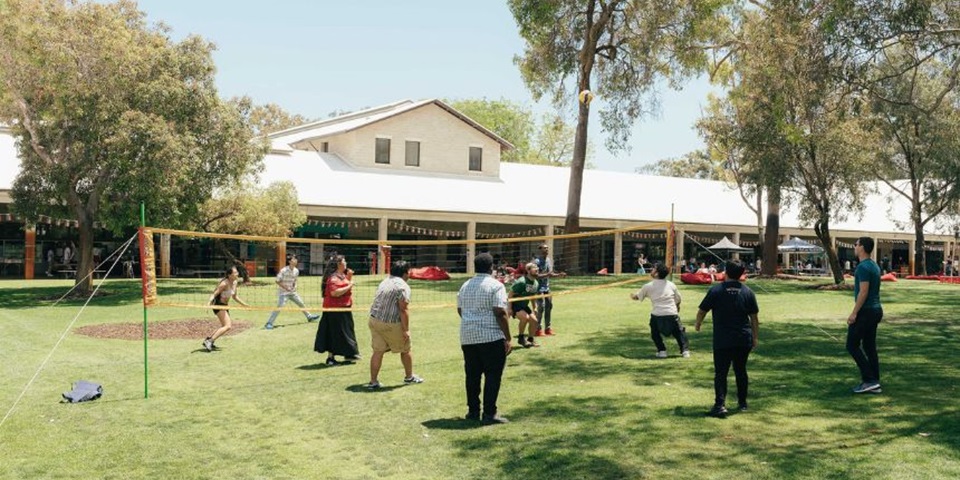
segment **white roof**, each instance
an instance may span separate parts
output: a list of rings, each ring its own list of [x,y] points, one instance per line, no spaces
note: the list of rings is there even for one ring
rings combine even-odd
[[[302,205],[332,206],[460,213],[474,213],[552,217],[565,218],[569,177],[569,168],[507,163],[500,163],[500,178],[469,177],[382,169],[366,169],[354,167],[333,154],[297,150],[288,155],[267,155],[261,179],[263,184],[283,180],[294,182]],[[644,175],[594,170],[585,170],[580,219],[605,219],[644,222],[669,221],[673,203],[676,222],[709,225],[756,226],[756,218],[743,202],[735,189],[717,181]],[[879,185],[880,191],[869,196],[862,219],[855,216],[832,224],[831,229],[868,232],[913,233],[910,225],[897,226],[890,218],[909,218],[907,202],[900,200],[891,208],[885,199],[892,198],[887,187]],[[801,228],[795,212],[788,210],[782,213],[781,227]]]
[[[324,138],[348,132],[427,105],[434,104],[450,113],[495,140],[505,148],[513,148],[512,144],[463,114],[438,99],[430,99],[417,102],[406,100],[347,114],[333,118],[313,122],[270,134],[268,138],[271,142],[272,151],[283,152],[290,152],[295,144],[306,141]]]
[[[501,163],[499,178],[444,175],[427,172],[356,168],[331,153],[321,153],[287,148],[287,153],[266,155],[261,180],[264,184],[282,180],[292,181],[297,188],[301,205],[333,206],[424,211],[536,216],[556,218],[565,218],[569,173],[569,168]],[[675,208],[675,220],[680,223],[753,227],[757,219],[741,200],[737,191],[720,182],[694,179],[663,177],[586,169],[584,173],[581,219],[604,219],[643,222],[669,221],[672,203]],[[834,230],[912,234],[908,203],[885,185],[873,184],[876,191],[866,201],[867,208],[860,218],[854,214],[845,220],[835,220],[830,226]],[[8,130],[0,128],[0,190],[9,191],[20,167],[14,139]],[[793,207],[782,213],[781,227],[802,228]],[[951,235],[947,228],[930,221],[927,226],[927,233]],[[288,131],[282,135],[297,135],[296,131]],[[890,219],[903,219],[900,225]],[[526,195],[529,201],[518,201]]]

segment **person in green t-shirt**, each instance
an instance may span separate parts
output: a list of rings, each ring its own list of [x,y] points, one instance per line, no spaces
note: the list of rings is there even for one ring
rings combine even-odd
[[[876,342],[878,326],[882,319],[883,313],[880,296],[881,269],[871,257],[874,247],[874,239],[864,236],[857,239],[854,249],[859,261],[854,274],[854,291],[855,305],[847,319],[848,329],[846,348],[853,358],[861,373],[861,383],[852,389],[854,393],[881,393],[880,376],[880,369]]]
[[[536,315],[531,308],[529,299],[510,301],[508,314],[519,319],[518,342],[520,346],[527,348],[540,346],[534,340],[534,335],[539,326],[539,322]],[[508,295],[508,299],[527,297],[537,295],[540,285],[537,278],[538,268],[535,263],[531,262],[525,265],[525,274],[513,282]],[[528,335],[524,335],[525,329]]]

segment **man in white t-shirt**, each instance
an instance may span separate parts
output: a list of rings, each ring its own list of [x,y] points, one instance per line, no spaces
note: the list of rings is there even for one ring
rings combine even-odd
[[[319,318],[319,314],[312,314],[307,310],[303,301],[297,292],[296,288],[299,271],[297,268],[298,262],[298,258],[294,255],[287,255],[287,265],[279,271],[276,277],[276,283],[278,286],[278,310],[274,310],[266,322],[265,329],[270,330],[274,329],[274,322],[279,313],[279,308],[283,307],[288,299],[289,300],[301,307],[303,313],[308,321],[313,321]]]
[[[654,280],[646,284],[637,292],[631,295],[631,299],[641,301],[646,298],[650,299],[653,305],[650,318],[651,336],[657,348],[656,358],[667,358],[666,348],[661,335],[671,335],[676,339],[681,351],[682,356],[687,359],[690,355],[689,345],[684,328],[679,317],[679,308],[681,301],[681,296],[675,284],[665,279],[669,273],[667,266],[658,263],[650,274]]]

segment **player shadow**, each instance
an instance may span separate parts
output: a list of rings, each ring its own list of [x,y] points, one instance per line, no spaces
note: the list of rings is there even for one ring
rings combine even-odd
[[[405,384],[395,385],[382,385],[378,388],[368,388],[366,385],[368,384],[357,384],[348,386],[345,390],[354,393],[376,393],[387,392],[395,390],[409,386]]]
[[[358,362],[354,361],[340,361],[335,365],[328,365],[324,362],[317,363],[315,364],[303,365],[296,367],[299,370],[321,370],[339,368],[337,367],[354,365]]]
[[[429,420],[422,422],[420,424],[429,429],[436,430],[471,430],[481,428],[485,426],[479,420],[469,420],[462,417],[453,417],[451,418],[445,418]]]

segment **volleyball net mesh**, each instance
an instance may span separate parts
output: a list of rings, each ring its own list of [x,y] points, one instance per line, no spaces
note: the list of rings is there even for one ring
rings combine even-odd
[[[141,230],[140,266],[136,266],[144,280],[144,299],[147,306],[208,309],[211,294],[229,267],[236,266],[241,274],[238,294],[250,307],[231,304],[230,309],[274,311],[278,304],[277,274],[291,256],[297,256],[298,277],[295,289],[310,312],[320,313],[323,303],[321,283],[325,265],[332,259],[342,256],[354,274],[353,311],[368,311],[378,285],[389,273],[391,263],[404,260],[411,266],[410,286],[413,292],[412,309],[455,307],[458,288],[473,274],[472,259],[480,253],[489,253],[494,259],[494,276],[508,287],[524,273],[526,265],[542,254],[544,245],[555,272],[563,276],[549,278],[550,296],[575,294],[648,280],[648,274],[638,274],[638,259],[645,259],[644,271],[649,272],[653,264],[672,258],[673,233],[669,222],[643,224],[620,229],[585,231],[574,234],[542,235],[543,228],[518,231],[488,230],[478,225],[474,240],[448,237],[459,233],[406,225],[392,225],[386,240],[344,238],[347,232],[314,234],[314,238],[245,236],[146,227]],[[295,312],[303,309],[288,301],[280,310]],[[367,232],[376,238],[377,231]]]

